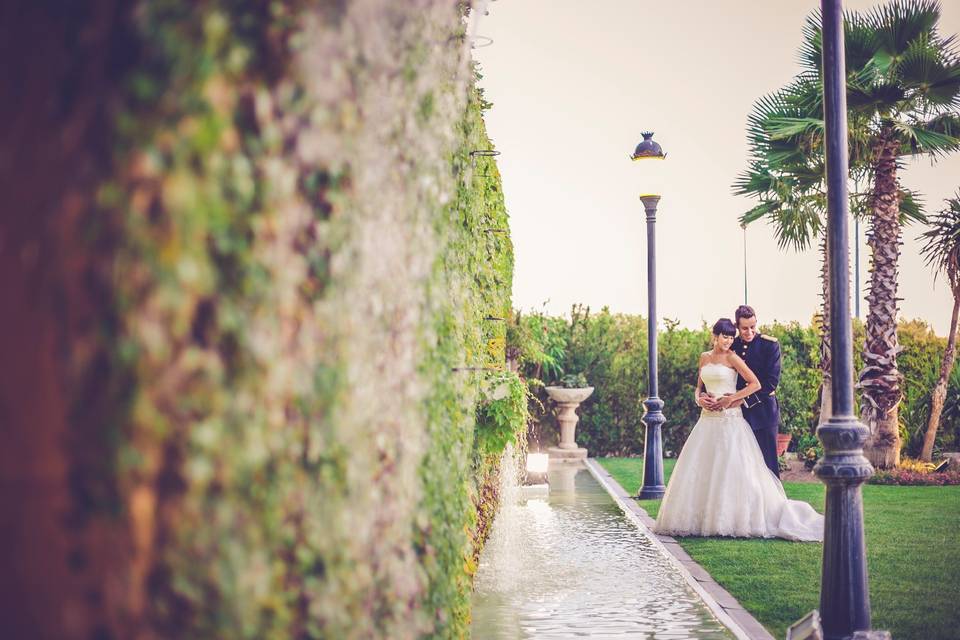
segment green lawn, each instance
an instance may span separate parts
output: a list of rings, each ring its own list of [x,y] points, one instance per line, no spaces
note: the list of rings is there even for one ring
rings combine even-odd
[[[907,487],[864,485],[863,492],[873,624],[874,628],[891,630],[894,640],[960,640],[960,487]],[[735,540],[719,538],[679,538],[681,546],[778,638],[784,638],[787,626],[818,606],[822,545],[774,540]],[[626,490],[635,495],[642,477],[642,459],[608,458],[598,460]],[[825,488],[819,483],[785,483],[785,491],[791,498],[805,500],[823,513]],[[638,503],[654,518],[658,512],[660,501],[644,500]],[[665,473],[669,479],[675,460],[665,460]]]

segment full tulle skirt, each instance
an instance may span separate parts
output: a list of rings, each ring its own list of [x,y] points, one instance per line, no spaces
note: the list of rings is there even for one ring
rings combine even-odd
[[[822,541],[824,518],[807,503],[788,499],[779,480],[765,465],[762,453],[750,428],[739,409],[731,409],[721,412],[704,412],[690,434],[678,458],[661,505],[655,528],[657,533],[668,535],[693,536],[776,537],[800,541]]]

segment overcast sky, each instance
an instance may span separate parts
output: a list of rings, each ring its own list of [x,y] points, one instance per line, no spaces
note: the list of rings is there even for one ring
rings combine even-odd
[[[516,256],[513,299],[516,308],[565,313],[577,302],[621,312],[646,313],[646,241],[643,208],[639,200],[644,164],[627,159],[645,130],[652,130],[668,155],[664,168],[668,170],[657,221],[658,314],[692,327],[729,315],[743,300],[743,234],[736,220],[753,202],[731,194],[731,184],[747,162],[746,119],[754,100],[785,85],[799,69],[796,60],[804,18],[820,3],[791,0],[764,1],[560,0],[495,0],[477,25],[476,34],[494,39],[492,45],[474,49],[487,99],[495,104],[485,116],[489,133],[497,149]],[[815,250],[802,254],[778,250],[770,227],[760,221],[747,228],[748,300],[762,320],[808,321],[818,307],[818,257]],[[916,239],[922,228],[906,228],[900,271],[901,315],[924,318],[943,336],[948,329],[952,300],[948,290],[923,264]],[[959,154],[931,166],[929,160],[916,161],[900,174],[903,184],[924,194],[929,213],[960,188]],[[940,24],[941,34],[960,34],[960,2],[946,2]],[[861,293],[868,279],[869,253],[861,233]],[[845,1],[846,9],[867,9],[876,2]]]

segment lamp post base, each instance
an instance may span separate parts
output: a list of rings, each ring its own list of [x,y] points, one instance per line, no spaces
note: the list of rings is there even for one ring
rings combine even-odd
[[[825,452],[813,471],[826,485],[822,575],[821,580],[820,614],[825,640],[847,640],[855,630],[870,630],[871,616],[867,573],[861,485],[873,474],[873,469],[862,453],[862,447],[869,434],[869,429],[852,416],[834,416],[817,428],[817,436],[823,444]]]
[[[645,500],[650,499],[661,499],[665,493],[666,487],[663,485],[655,485],[657,486],[643,487],[637,495],[637,499]]]
[[[644,457],[643,483],[637,496],[638,499],[658,499],[662,498],[666,490],[663,470],[661,426],[666,420],[662,412],[664,404],[660,397],[652,396],[643,401],[646,411],[643,420],[646,426]]]

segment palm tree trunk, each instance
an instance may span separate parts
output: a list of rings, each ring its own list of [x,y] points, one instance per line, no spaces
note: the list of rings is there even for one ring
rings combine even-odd
[[[821,243],[822,315],[820,326],[820,365],[822,378],[819,419],[820,424],[825,422],[832,416],[832,384],[831,361],[831,326],[830,315],[831,311],[830,288],[830,259],[828,249],[827,235],[825,231]]]
[[[954,291],[954,304],[952,313],[950,331],[946,348],[942,361],[939,377],[932,393],[930,414],[922,449],[921,460],[930,462],[941,415],[945,401],[949,378],[955,360],[958,317],[960,313],[960,288]]]
[[[876,162],[872,206],[871,229],[868,236],[868,243],[871,249],[871,276],[868,295],[869,311],[867,316],[864,355],[865,365],[860,375],[859,385],[862,393],[861,418],[870,429],[871,435],[864,447],[864,452],[871,464],[880,469],[895,467],[899,462],[901,442],[899,434],[899,406],[902,396],[900,385],[902,377],[897,367],[897,355],[901,349],[897,336],[897,312],[898,264],[901,241],[901,230],[899,222],[899,196],[896,161],[899,144],[890,125],[885,125],[874,148]]]

